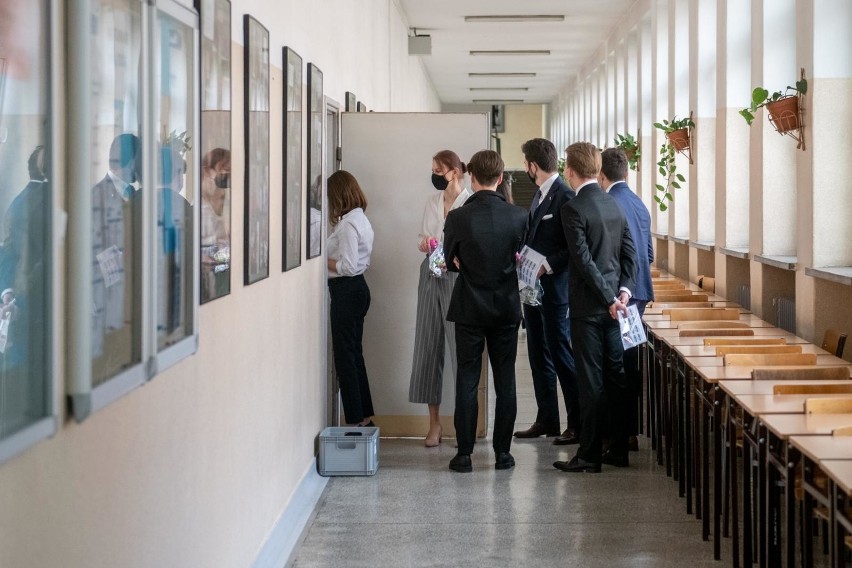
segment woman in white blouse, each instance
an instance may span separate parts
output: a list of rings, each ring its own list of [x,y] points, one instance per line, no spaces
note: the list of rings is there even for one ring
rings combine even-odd
[[[431,251],[430,242],[443,242],[444,222],[449,211],[462,206],[473,191],[464,187],[465,165],[454,151],[444,150],[437,153],[432,160],[432,185],[438,191],[426,200],[419,240],[419,249],[424,255],[419,278],[414,355],[410,384],[409,401],[415,403],[426,403],[429,409],[430,425],[425,440],[426,447],[437,447],[441,441],[441,428],[439,411],[442,392],[445,345],[449,348],[455,377],[455,343],[454,324],[445,320],[457,273],[445,272],[438,278],[430,273],[428,258]]]
[[[367,201],[356,179],[348,172],[341,170],[331,175],[328,180],[329,217],[331,229],[327,239],[331,326],[334,362],[340,388],[346,424],[358,426],[373,426],[372,417],[374,413],[363,355],[362,344],[364,320],[370,305],[370,292],[363,274],[369,266],[374,234],[370,223],[364,213]]]

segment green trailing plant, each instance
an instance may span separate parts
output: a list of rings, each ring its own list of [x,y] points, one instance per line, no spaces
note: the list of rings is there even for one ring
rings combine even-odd
[[[565,180],[564,176],[565,162],[566,162],[565,158],[558,158],[557,165],[557,170],[560,177],[563,181]]]
[[[666,211],[668,207],[667,202],[673,201],[672,191],[681,188],[681,183],[686,181],[684,176],[677,172],[676,159],[677,150],[674,144],[669,138],[670,133],[686,128],[695,127],[694,122],[689,118],[678,119],[674,117],[671,121],[665,120],[660,123],[654,123],[654,127],[663,131],[665,135],[665,139],[660,149],[660,160],[657,164],[659,173],[665,180],[665,185],[656,183],[656,190],[663,195],[654,195],[654,199],[659,205],[660,211]]]
[[[638,163],[641,158],[641,153],[639,143],[629,132],[624,134],[617,134],[614,140],[615,146],[623,150],[627,156],[629,168],[635,171],[638,171]]]
[[[739,114],[745,119],[749,126],[752,124],[755,118],[755,113],[761,108],[767,105],[785,98],[799,94],[803,95],[807,93],[807,82],[804,78],[796,82],[795,86],[787,86],[785,91],[777,91],[770,94],[768,90],[762,87],[758,87],[753,90],[751,100],[750,106],[740,110]]]

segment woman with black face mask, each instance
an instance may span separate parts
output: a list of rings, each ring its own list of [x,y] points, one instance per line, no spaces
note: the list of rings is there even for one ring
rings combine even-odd
[[[465,165],[454,151],[444,150],[433,156],[431,182],[437,192],[427,198],[419,238],[419,251],[425,255],[420,267],[414,353],[409,396],[410,402],[428,404],[430,419],[430,426],[425,441],[425,447],[437,447],[441,441],[440,407],[442,391],[445,349],[448,345],[455,376],[455,344],[454,323],[446,321],[446,315],[457,273],[444,271],[439,277],[430,272],[429,257],[435,245],[442,242],[445,219],[450,210],[461,207],[472,194],[471,190],[464,187]]]

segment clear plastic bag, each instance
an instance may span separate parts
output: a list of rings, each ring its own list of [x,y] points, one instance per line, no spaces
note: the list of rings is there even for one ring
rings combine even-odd
[[[441,278],[446,271],[446,265],[443,247],[441,243],[434,239],[430,239],[429,244],[431,253],[428,258],[428,262],[429,272],[432,277]]]
[[[543,295],[543,288],[539,280],[536,280],[536,284],[535,288],[525,286],[519,290],[521,302],[530,306],[540,306]]]

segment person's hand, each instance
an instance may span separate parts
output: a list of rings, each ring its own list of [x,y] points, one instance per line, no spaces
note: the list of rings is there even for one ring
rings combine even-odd
[[[629,304],[630,296],[624,291],[620,291],[618,295],[618,300],[627,307],[628,302]]]
[[[429,238],[428,237],[424,237],[420,240],[419,244],[419,248],[420,252],[427,253],[429,253],[429,246],[428,242]]]
[[[618,312],[622,313],[624,317],[627,317],[627,305],[619,299],[620,300],[616,301],[609,306],[609,313],[612,319],[618,319],[617,316]]]
[[[456,269],[460,269],[460,265],[458,257],[457,257],[453,259],[453,263],[456,268]]]
[[[539,269],[537,274],[537,278],[541,278],[545,273],[546,275],[546,269],[543,264]]]

